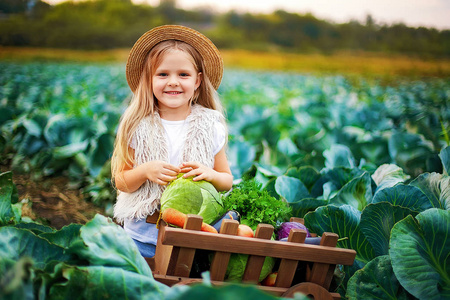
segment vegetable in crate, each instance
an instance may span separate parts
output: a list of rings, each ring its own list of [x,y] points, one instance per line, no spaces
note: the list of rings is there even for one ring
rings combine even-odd
[[[187,219],[187,215],[175,209],[171,208],[166,208],[162,213],[162,218],[166,223],[178,226],[179,227],[183,228],[185,224]],[[218,233],[218,231],[212,226],[204,222],[202,222],[201,231],[203,231],[213,233]]]
[[[227,219],[235,220],[239,222],[240,222],[240,216],[238,212],[231,210],[229,210],[221,216],[215,221],[211,224],[217,231],[220,231],[220,229],[224,220]]]
[[[288,237],[289,235],[290,230],[294,228],[297,229],[301,229],[306,231],[307,235],[305,236],[310,237],[311,237],[311,235],[307,227],[302,224],[298,222],[283,222],[280,226],[277,233],[278,237],[278,240],[280,240]]]
[[[242,277],[244,273],[248,258],[248,255],[242,254],[237,254],[235,253],[230,256],[229,264],[228,265],[225,276],[228,281],[241,281]],[[271,273],[276,261],[274,257],[266,257],[264,261],[263,265],[258,282],[260,282],[263,280]]]
[[[185,214],[196,214],[202,217],[205,223],[209,224],[218,218],[224,211],[222,201],[219,194],[213,185],[206,181],[193,181],[192,178],[184,178],[181,176],[169,184],[161,196],[161,212],[168,208],[173,208]]]
[[[259,223],[269,224],[277,228],[279,224],[285,221],[288,221],[291,216],[292,209],[282,200],[271,196],[268,191],[261,189],[261,184],[254,180],[243,180],[233,188],[233,189],[224,199],[224,208],[227,210],[235,210],[241,215],[241,223],[250,226],[254,231]]]
[[[286,202],[271,196],[268,191],[261,189],[261,184],[253,180],[244,180],[237,184],[229,194],[223,199],[225,209],[237,211],[241,217],[241,223],[249,226],[255,231],[259,223],[271,224],[276,229],[281,222],[288,221],[291,216],[291,209]],[[248,255],[240,254],[232,254],[227,268],[226,275],[227,280],[240,280],[244,273]],[[275,259],[271,257],[266,257],[263,266],[259,280],[263,280],[267,275],[271,273],[275,263]]]

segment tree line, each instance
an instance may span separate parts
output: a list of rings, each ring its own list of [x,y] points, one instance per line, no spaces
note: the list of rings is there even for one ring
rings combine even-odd
[[[371,51],[387,53],[399,53],[424,57],[450,57],[450,31],[424,27],[414,28],[401,23],[391,25],[377,24],[370,15],[365,22],[353,21],[338,24],[319,19],[310,14],[299,14],[278,10],[268,14],[239,13],[235,11],[216,13],[207,9],[184,10],[177,7],[176,0],[162,1],[157,7],[144,4],[135,4],[128,0],[94,0],[78,2],[65,2],[52,6],[37,0],[0,0],[0,46],[21,46],[84,49],[130,48],[142,33],[155,26],[166,24],[180,24],[192,27],[207,35],[220,48],[234,48],[263,51],[309,52],[332,53],[336,51]]]

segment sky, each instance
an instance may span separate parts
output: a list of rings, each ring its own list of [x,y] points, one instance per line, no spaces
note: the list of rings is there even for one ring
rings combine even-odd
[[[218,12],[225,12],[233,9],[240,12],[263,13],[269,13],[277,9],[282,9],[289,12],[302,14],[309,13],[320,19],[340,23],[346,22],[350,20],[357,20],[365,23],[366,16],[370,14],[376,23],[389,25],[401,22],[412,27],[417,27],[421,26],[432,27],[439,29],[450,29],[450,0],[286,0],[282,1],[278,0],[177,0],[177,7],[185,9],[189,9],[201,7],[209,7]],[[160,0],[132,0],[136,3],[147,3],[151,5],[158,5]],[[64,1],[65,0],[44,0],[52,4]]]

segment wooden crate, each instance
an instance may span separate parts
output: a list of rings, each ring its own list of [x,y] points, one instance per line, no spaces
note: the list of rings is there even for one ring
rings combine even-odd
[[[356,255],[355,250],[336,248],[338,235],[333,233],[323,233],[320,245],[304,244],[306,236],[306,230],[292,229],[287,242],[276,241],[271,239],[274,230],[273,226],[266,224],[259,224],[254,238],[236,236],[239,223],[235,220],[224,220],[219,234],[200,231],[202,218],[196,215],[188,215],[186,223],[183,229],[170,227],[161,220],[155,257],[146,259],[151,268],[155,279],[169,286],[176,284],[190,284],[201,281],[201,278],[191,278],[190,276],[196,251],[210,250],[213,255],[210,267],[210,276],[212,285],[220,285],[225,284],[225,274],[231,253],[237,253],[249,255],[242,282],[249,284],[257,284],[266,255],[279,259],[279,266],[275,286],[271,287],[258,285],[260,289],[278,296],[292,297],[296,291],[312,296],[316,299],[340,299],[340,294],[328,292],[336,265],[352,265]],[[299,261],[309,266],[303,275],[306,281],[292,285]]]

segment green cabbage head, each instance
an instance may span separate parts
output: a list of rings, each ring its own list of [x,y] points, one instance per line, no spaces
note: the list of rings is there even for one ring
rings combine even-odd
[[[223,212],[223,204],[220,195],[212,184],[207,181],[193,181],[192,178],[187,178],[179,177],[179,178],[170,183],[164,191],[161,198],[161,211],[167,208],[174,208],[186,214],[193,214],[200,215],[203,219],[204,222],[209,224],[216,220]]]
[[[248,258],[248,255],[242,254],[233,253],[230,257],[229,263],[226,272],[226,279],[230,281],[241,281],[242,277],[243,277]],[[276,261],[274,257],[266,257],[264,261],[260,276],[258,281],[260,282],[271,273]]]

